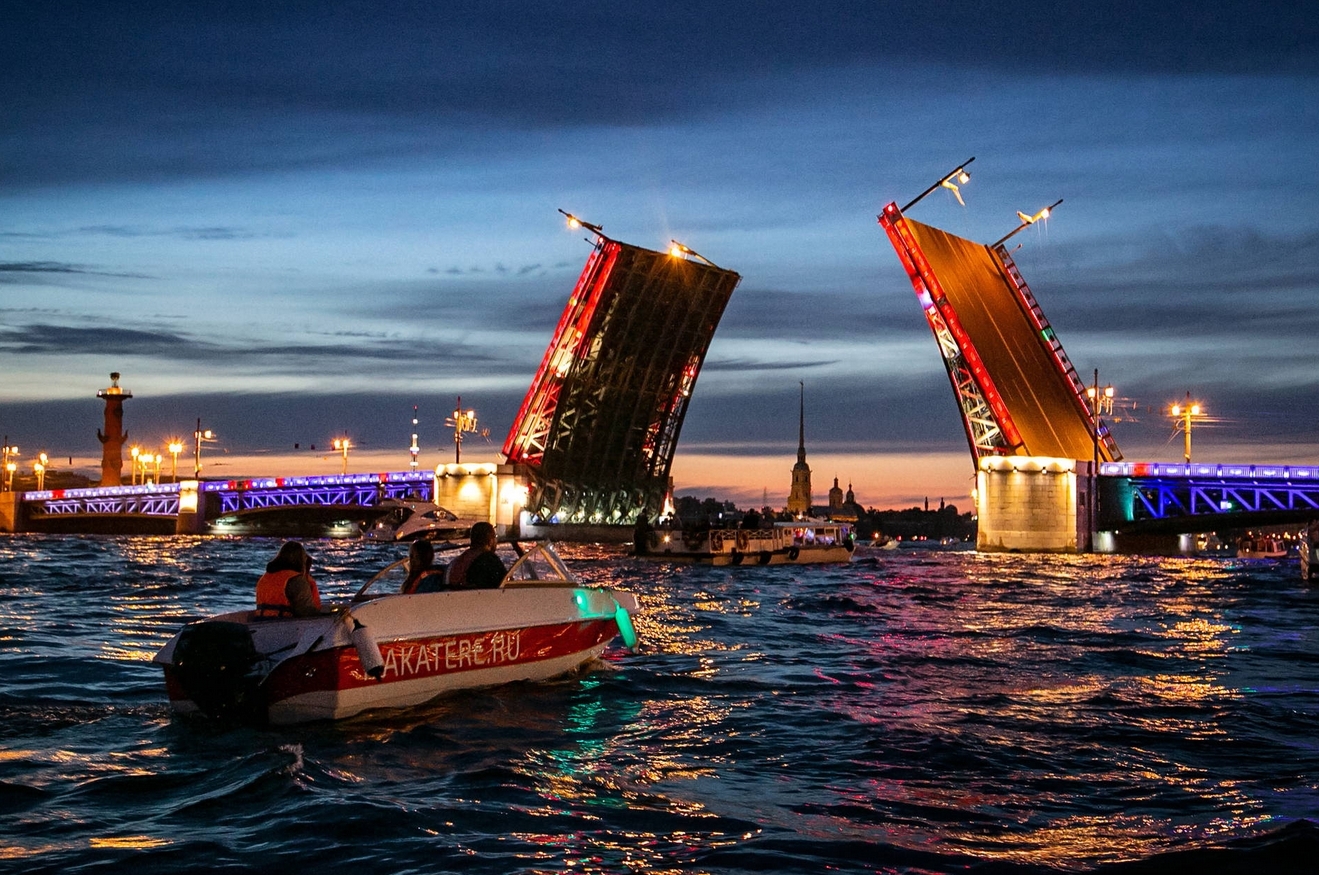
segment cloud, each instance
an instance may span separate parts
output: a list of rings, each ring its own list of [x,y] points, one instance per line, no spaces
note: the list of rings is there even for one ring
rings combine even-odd
[[[0,179],[13,186],[73,179],[190,177],[389,162],[411,155],[485,155],[503,147],[501,133],[669,126],[684,121],[725,118],[733,111],[780,105],[784,89],[810,75],[831,74],[878,88],[917,67],[1000,72],[1027,77],[1066,74],[1116,76],[1207,73],[1313,75],[1318,67],[1316,19],[1300,4],[1269,0],[1227,0],[1198,9],[1191,25],[1179,7],[1139,2],[1020,6],[1012,14],[969,0],[920,5],[829,4],[804,15],[795,7],[733,0],[724,3],[634,4],[608,10],[535,3],[512,16],[503,4],[478,3],[443,8],[424,2],[399,2],[367,16],[358,5],[279,5],[255,15],[230,7],[183,10],[145,2],[123,9],[85,5],[75,19],[46,4],[11,4],[0,16],[0,80],[7,96],[7,145],[0,147]]]

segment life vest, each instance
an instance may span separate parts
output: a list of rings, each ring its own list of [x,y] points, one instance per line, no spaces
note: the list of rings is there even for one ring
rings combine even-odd
[[[286,584],[299,574],[293,570],[282,570],[274,572],[267,572],[258,580],[256,588],[257,616],[266,617],[290,617],[294,615],[292,606],[286,594]],[[313,603],[319,610],[320,606],[320,597],[315,583],[308,577]]]

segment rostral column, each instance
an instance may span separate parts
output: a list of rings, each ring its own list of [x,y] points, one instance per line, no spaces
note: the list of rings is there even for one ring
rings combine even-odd
[[[122,486],[122,448],[127,439],[127,433],[123,431],[123,400],[133,397],[131,393],[118,386],[119,372],[110,373],[112,382],[111,386],[97,392],[97,397],[105,399],[104,424],[104,435],[99,428],[96,434],[103,447],[101,486]]]

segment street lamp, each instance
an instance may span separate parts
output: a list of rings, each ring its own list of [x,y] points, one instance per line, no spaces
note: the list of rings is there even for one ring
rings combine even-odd
[[[1051,215],[1053,210],[1062,203],[1064,199],[1060,199],[1053,204],[1042,209],[1034,215],[1029,215],[1017,210],[1017,215],[1022,223],[998,241],[991,245],[990,249],[996,249],[1017,233],[1043,219],[1048,219]]]
[[[130,472],[130,485],[137,485],[140,462],[141,448],[135,445],[130,448],[130,453],[132,460]]]
[[[5,435],[2,449],[0,449],[0,464],[2,464],[6,473],[6,482],[5,491],[12,491],[12,485],[13,473],[17,468],[17,464],[13,460],[19,455],[19,450],[18,446],[9,444],[7,435]]]
[[[1101,392],[1098,381],[1098,370],[1094,369],[1094,384],[1086,390],[1090,402],[1091,424],[1093,447],[1093,456],[1090,477],[1090,524],[1089,528],[1091,552],[1094,552],[1094,537],[1097,530],[1098,499],[1097,494],[1097,477],[1099,461],[1099,450],[1100,412],[1111,414],[1114,394],[1114,390],[1111,384],[1106,386]]]
[[[976,159],[973,156],[933,184],[900,210],[904,213],[910,209],[938,188],[942,187],[951,191],[961,205],[965,206],[957,185],[967,183],[970,179],[970,173],[964,168]]]
[[[675,240],[671,240],[670,245],[669,254],[676,258],[684,256],[689,256],[699,260],[712,267],[718,268],[718,266],[708,259],[685,245]]]
[[[46,470],[48,463],[48,456],[45,452],[41,452],[33,466],[37,481],[37,491],[44,491],[44,479]]]
[[[419,420],[417,414],[418,408],[414,404],[413,411],[411,440],[410,449],[410,469],[416,471],[419,466],[419,447],[417,429]]]
[[[455,455],[455,464],[461,463],[461,447],[464,433],[475,433],[477,429],[477,418],[474,410],[470,409],[465,411],[461,410],[461,398],[459,395],[453,415],[445,421],[445,425],[454,429]]]
[[[196,423],[196,428],[193,435],[194,439],[194,479],[200,479],[202,467],[200,455],[203,443],[208,442],[212,442],[216,439],[216,435],[210,430],[202,430],[200,417]]]
[[[333,448],[342,453],[343,464],[342,473],[347,475],[349,452],[353,445],[348,437],[346,436],[342,438],[333,439]]]
[[[1188,390],[1185,404],[1178,404],[1174,403],[1170,409],[1171,416],[1181,419],[1180,425],[1184,432],[1184,454],[1185,462],[1189,464],[1191,460],[1191,434],[1193,417],[1202,415],[1203,411],[1200,405],[1192,401]]]
[[[177,471],[177,460],[184,447],[182,440],[178,438],[170,438],[167,448],[172,457],[171,478],[172,482],[178,482]]]
[[[560,208],[558,211],[566,217],[568,228],[573,229],[586,228],[597,235],[602,237],[602,226],[584,221],[572,214],[568,213]]]

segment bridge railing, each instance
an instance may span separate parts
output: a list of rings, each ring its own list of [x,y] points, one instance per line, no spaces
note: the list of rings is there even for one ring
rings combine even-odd
[[[218,495],[220,514],[268,508],[318,505],[371,507],[388,498],[418,497],[426,501],[434,497],[434,473],[428,470],[398,472],[277,478],[257,478],[223,481],[203,481],[197,486],[202,493]],[[180,511],[180,483],[167,483],[23,492],[21,499],[31,513],[37,515],[131,514],[153,516],[177,516]]]
[[[1182,478],[1209,477],[1221,479],[1253,479],[1319,481],[1319,466],[1251,465],[1235,464],[1188,463],[1105,462],[1100,464],[1099,472],[1101,476],[1144,477],[1173,477]]]

